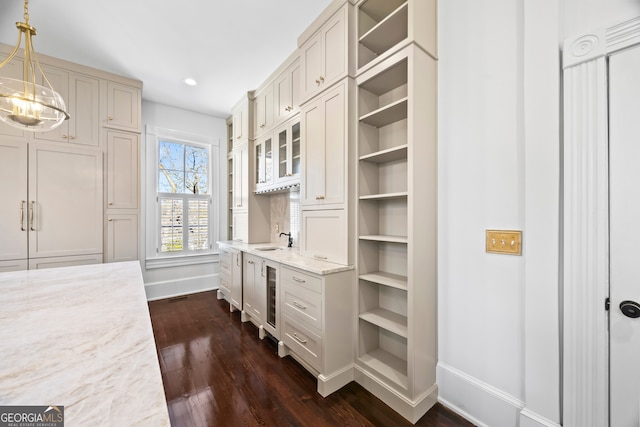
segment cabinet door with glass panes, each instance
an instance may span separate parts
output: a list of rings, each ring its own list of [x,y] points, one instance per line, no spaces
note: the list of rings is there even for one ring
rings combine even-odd
[[[275,137],[277,145],[277,169],[275,179],[276,186],[283,185],[294,185],[299,182],[301,161],[300,154],[300,121],[299,117],[295,117],[294,119],[290,120],[275,130]]]
[[[274,183],[273,164],[274,157],[273,152],[273,137],[271,133],[256,141],[254,148],[254,158],[256,163],[254,168],[255,174],[255,191],[259,192],[267,189]]]
[[[158,183],[157,212],[159,224],[157,249],[160,255],[183,255],[209,251],[211,247],[210,209],[212,200],[210,186],[210,146],[185,143],[160,139],[158,146]]]

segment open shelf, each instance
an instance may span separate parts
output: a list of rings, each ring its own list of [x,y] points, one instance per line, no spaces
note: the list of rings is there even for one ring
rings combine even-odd
[[[407,160],[408,145],[406,144],[397,146],[381,150],[375,152],[360,156],[360,161],[365,161],[373,163],[385,163],[394,161],[399,160]]]
[[[359,324],[360,333],[359,350],[359,362],[376,373],[384,376],[398,385],[404,388],[408,387],[407,367],[407,339],[384,328],[378,326],[363,319],[360,319]]]
[[[403,40],[407,38],[408,34],[408,2],[406,2],[388,15],[363,35],[359,39],[360,44],[364,46],[376,55],[380,55]]]
[[[364,320],[375,325],[404,338],[407,338],[407,317],[382,308],[378,308],[359,314],[360,319]]]
[[[376,271],[370,273],[360,274],[359,279],[373,283],[406,291],[407,289],[407,276],[404,276],[396,274],[380,271]]]
[[[396,243],[405,244],[409,242],[407,236],[401,236],[379,235],[362,235],[358,237],[361,240],[375,241],[380,242]]]
[[[360,117],[360,121],[378,128],[386,126],[390,124],[407,118],[408,99],[405,97],[371,112]]]
[[[381,200],[398,199],[407,198],[408,194],[407,192],[399,192],[395,193],[388,193],[368,195],[360,196],[360,200]]]

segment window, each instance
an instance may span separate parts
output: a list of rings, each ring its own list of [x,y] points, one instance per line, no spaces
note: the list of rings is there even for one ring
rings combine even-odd
[[[148,170],[148,186],[147,239],[148,245],[147,258],[173,258],[177,260],[181,257],[188,256],[212,254],[216,234],[214,229],[216,205],[214,197],[216,154],[215,146],[205,138],[183,134],[175,131],[147,128],[147,134],[149,143]]]

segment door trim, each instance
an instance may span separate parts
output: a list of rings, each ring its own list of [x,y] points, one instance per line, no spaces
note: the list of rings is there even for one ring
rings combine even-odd
[[[640,16],[621,23],[566,40],[563,47],[564,111],[563,190],[563,253],[561,262],[563,271],[563,425],[593,427],[609,425],[609,352],[608,316],[605,310],[605,299],[609,294],[608,129],[608,93],[607,56],[614,52],[640,43]]]

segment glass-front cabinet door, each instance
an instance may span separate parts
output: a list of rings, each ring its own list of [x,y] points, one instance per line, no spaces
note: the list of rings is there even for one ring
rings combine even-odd
[[[285,183],[291,185],[299,181],[300,167],[301,163],[300,154],[300,123],[299,118],[295,118],[276,130],[276,134],[278,146],[278,169],[276,179],[276,184],[281,184]]]
[[[255,171],[255,179],[256,191],[263,191],[274,182],[273,163],[274,158],[273,151],[272,137],[269,135],[256,142],[255,149],[255,160],[256,164]]]

